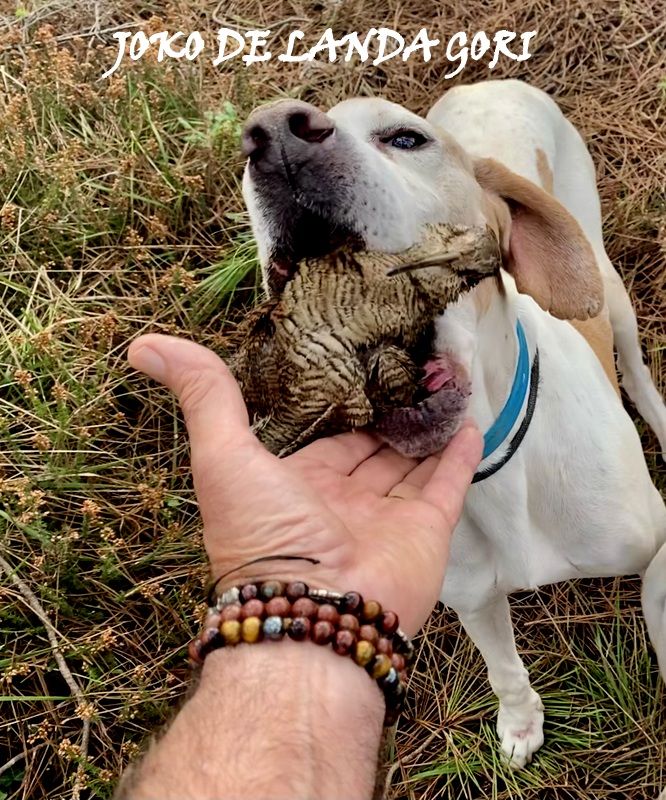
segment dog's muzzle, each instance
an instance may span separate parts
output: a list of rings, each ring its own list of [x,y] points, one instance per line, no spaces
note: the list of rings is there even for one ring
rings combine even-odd
[[[287,100],[269,104],[256,110],[247,121],[242,137],[242,150],[248,159],[248,170],[273,242],[267,269],[268,287],[274,293],[279,293],[296,270],[296,266],[303,258],[324,256],[357,236],[344,217],[344,210],[349,204],[348,189],[339,178],[346,171],[341,154],[345,152],[344,134],[337,129],[332,119],[315,107],[302,101]]]

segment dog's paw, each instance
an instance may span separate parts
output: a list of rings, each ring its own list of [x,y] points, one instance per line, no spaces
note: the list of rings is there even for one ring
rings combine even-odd
[[[542,703],[538,694],[534,693],[529,702],[518,706],[507,706],[500,703],[497,725],[497,730],[500,741],[500,747],[503,760],[510,768],[519,769],[531,762],[533,754],[541,747],[544,741],[543,728],[544,716]]]

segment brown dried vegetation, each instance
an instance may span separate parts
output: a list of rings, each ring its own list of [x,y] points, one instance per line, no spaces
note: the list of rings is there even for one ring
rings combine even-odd
[[[661,392],[666,387],[664,311],[666,268],[666,176],[664,0],[515,0],[332,2],[234,0],[231,3],[35,2],[2,4],[0,23],[0,553],[2,717],[0,724],[0,798],[111,797],[114,777],[152,729],[164,721],[187,686],[183,645],[198,627],[205,572],[182,421],[172,399],[125,367],[127,341],[145,330],[185,334],[213,347],[255,295],[255,260],[240,196],[239,122],[256,103],[286,94],[327,106],[354,94],[382,95],[422,113],[449,85],[444,61],[392,60],[378,68],[352,63],[282,64],[276,60],[247,69],[236,61],[216,70],[205,56],[192,64],[157,63],[149,56],[102,82],[97,78],[116,58],[109,31],[132,25],[147,30],[199,30],[212,41],[219,26],[271,28],[284,38],[297,26],[314,42],[329,24],[339,34],[384,25],[411,36],[424,25],[444,39],[459,30],[538,29],[533,57],[523,64],[501,60],[492,76],[527,78],[553,95],[587,139],[597,166],[608,248],[636,302],[645,351]],[[529,769],[513,776],[497,764],[493,730],[494,703],[478,656],[450,614],[436,613],[425,630],[409,708],[389,756],[391,798],[654,798],[665,782],[666,698],[646,642],[635,580],[566,584],[522,597],[514,605],[521,649],[547,708],[546,745]],[[490,77],[484,62],[470,65],[454,83]],[[648,460],[662,488],[654,438],[643,432]]]

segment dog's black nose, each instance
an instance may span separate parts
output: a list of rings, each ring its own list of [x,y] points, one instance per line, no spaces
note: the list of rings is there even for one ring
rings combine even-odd
[[[281,148],[291,155],[295,153],[305,156],[310,147],[319,145],[334,133],[335,127],[333,122],[326,114],[310,104],[300,101],[285,100],[262,107],[252,113],[244,129],[242,137],[242,153],[255,163],[275,155]]]

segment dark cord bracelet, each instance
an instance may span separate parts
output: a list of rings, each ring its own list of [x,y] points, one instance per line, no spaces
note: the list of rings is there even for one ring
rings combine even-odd
[[[339,593],[321,589],[311,589],[301,581],[286,583],[274,579],[258,583],[248,583],[232,587],[217,597],[209,597],[208,613],[202,633],[189,644],[190,665],[194,668],[201,667],[207,654],[216,649],[245,643],[252,644],[265,640],[279,641],[286,635],[294,641],[310,640],[320,646],[330,645],[337,655],[349,656],[369,674],[383,692],[386,704],[385,725],[394,723],[403,705],[407,679],[407,667],[414,657],[414,647],[408,637],[400,630],[398,615],[391,611],[384,611],[378,601],[367,601],[357,592]]]

